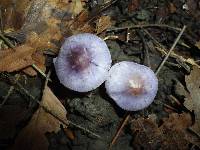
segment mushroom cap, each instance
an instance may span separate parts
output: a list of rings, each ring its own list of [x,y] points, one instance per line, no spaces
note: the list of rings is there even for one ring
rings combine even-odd
[[[156,95],[158,88],[158,80],[156,76],[152,70],[149,67],[132,62],[127,61],[123,61],[118,63],[117,63],[113,66],[111,68],[109,72],[109,76],[106,81],[105,84],[108,95],[116,102],[118,106],[125,110],[132,111],[137,111],[143,109],[148,106],[152,103]]]
[[[54,64],[57,75],[61,83],[65,86],[72,90],[80,92],[87,92],[92,90],[96,88],[102,84],[106,79],[108,75],[108,72],[111,66],[111,62],[112,62],[110,53],[108,48],[105,42],[100,38],[95,35],[88,33],[82,33],[84,34],[79,34],[66,38],[64,43],[61,48],[57,58],[54,59]]]

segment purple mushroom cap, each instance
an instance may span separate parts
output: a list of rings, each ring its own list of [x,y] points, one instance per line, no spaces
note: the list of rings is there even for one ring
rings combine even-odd
[[[158,80],[156,76],[152,70],[148,67],[132,62],[126,61],[122,61],[112,66],[109,72],[109,76],[105,84],[107,92],[112,99],[116,102],[118,106],[125,110],[132,111],[137,111],[142,109],[150,105],[153,101],[156,95],[158,88]]]
[[[96,88],[102,84],[106,79],[108,76],[108,72],[111,66],[111,62],[112,62],[110,53],[108,48],[105,42],[100,38],[95,35],[87,33],[82,33],[84,34],[79,34],[66,38],[64,44],[63,44],[59,53],[58,57],[54,59],[54,64],[57,75],[61,83],[65,86],[72,90],[80,92],[87,92],[92,90]]]

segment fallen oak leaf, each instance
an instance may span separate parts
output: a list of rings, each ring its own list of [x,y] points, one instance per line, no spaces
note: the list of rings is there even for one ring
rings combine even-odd
[[[28,45],[21,45],[13,49],[3,50],[0,51],[0,72],[6,71],[9,72],[17,71],[33,64],[34,62],[31,56],[35,50],[31,47]]]
[[[193,65],[193,69],[190,74],[191,75],[189,75],[185,77],[186,86],[189,91],[190,95],[187,96],[184,103],[184,106],[190,110],[190,111],[194,111],[195,117],[195,122],[193,126],[190,128],[194,131],[199,135],[200,135],[200,103],[200,73],[200,69],[198,67],[194,66]]]
[[[111,27],[112,23],[111,22],[111,17],[109,16],[101,16],[98,21],[96,25],[96,30],[97,34],[101,33],[107,29]]]
[[[43,93],[42,100],[40,106],[36,112],[34,114],[32,118],[28,124],[19,134],[15,141],[15,143],[13,147],[11,147],[11,150],[28,150],[26,149],[33,150],[47,150],[48,148],[48,141],[44,134],[47,132],[58,132],[62,123],[50,114],[43,109],[46,108],[52,112],[61,119],[66,121],[67,123],[66,115],[67,113],[64,107],[49,88],[49,87],[46,86]],[[65,125],[62,126],[66,127]]]

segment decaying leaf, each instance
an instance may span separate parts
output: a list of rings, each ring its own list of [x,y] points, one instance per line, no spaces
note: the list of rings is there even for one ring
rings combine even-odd
[[[48,141],[46,137],[45,138],[45,133],[50,132],[57,132],[60,128],[60,126],[61,122],[56,119],[51,115],[45,111],[42,107],[39,107],[37,111],[34,114],[32,118],[28,124],[20,133],[16,139],[14,146],[10,149],[15,150],[47,150],[48,148]],[[67,113],[64,107],[48,87],[46,87],[43,92],[43,95],[41,103],[43,106],[52,112],[57,116],[63,120],[67,121],[66,118],[66,113]]]
[[[33,54],[34,50],[33,48],[27,45],[22,45],[17,47],[13,50],[14,49],[2,50],[0,52],[0,71],[5,71],[10,72],[17,71],[26,67],[29,66],[34,63],[34,62],[31,56]]]
[[[70,34],[67,36],[71,36],[70,35],[79,33],[86,32],[93,33],[95,31],[95,27],[88,22],[90,20],[91,14],[88,10],[83,10],[74,20],[70,22],[66,22],[64,26],[67,26],[65,27],[69,33],[66,34]]]
[[[47,33],[47,31],[46,31],[43,33],[39,35],[35,32],[30,32],[27,36],[26,43],[27,43],[33,47],[38,50],[52,49],[56,49],[56,50],[58,49],[56,45],[49,41],[52,39],[53,40],[56,36],[57,34],[59,37],[57,39],[61,37],[60,32],[58,33],[54,33],[58,30],[55,30],[55,31]],[[50,30],[48,29],[47,29],[48,31]],[[53,36],[50,35],[52,34]]]
[[[81,0],[72,0],[71,7],[71,12],[73,15],[74,16],[78,15],[83,9],[82,3]]]
[[[185,79],[186,84],[187,88],[188,89],[190,93],[190,97],[188,96],[185,100],[184,104],[189,110],[194,111],[195,117],[195,122],[193,126],[191,127],[194,131],[200,135],[200,69],[198,67],[194,66],[192,71],[191,71],[190,75],[186,76]]]
[[[27,13],[27,11],[31,3],[30,4],[30,0],[19,0],[15,1],[11,0],[1,0],[0,3],[2,15],[4,28],[6,32],[11,30],[16,30],[21,28],[24,22],[25,17]]]
[[[45,56],[43,55],[43,51],[38,51],[40,50],[36,51],[37,52],[33,53],[32,58],[34,60],[34,64],[43,72],[47,71],[46,70],[45,61]],[[37,72],[32,68],[34,67],[29,66],[31,67],[28,67],[24,69],[23,68],[23,72],[24,72],[29,75],[32,76],[38,75],[37,74]]]
[[[97,32],[96,30],[97,34],[98,34],[102,32],[108,28],[111,27],[112,23],[111,25],[111,17],[109,16],[101,16],[97,23],[96,28]]]
[[[133,144],[136,149],[142,149],[140,148],[147,149],[188,149],[189,143],[198,144],[196,145],[200,144],[196,138],[193,138],[191,134],[186,130],[191,124],[192,123],[190,114],[184,113],[180,114],[175,113],[171,114],[170,114],[169,118],[167,118],[163,119],[163,122],[161,126],[158,126],[155,115],[151,115],[146,119],[142,118],[136,119],[132,121],[132,130],[135,136],[134,139]]]

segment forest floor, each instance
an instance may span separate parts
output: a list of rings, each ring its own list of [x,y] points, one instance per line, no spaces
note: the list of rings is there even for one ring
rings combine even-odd
[[[115,150],[148,149],[164,149],[169,150],[176,149],[185,150],[189,149],[193,150],[200,149],[200,18],[200,2],[195,0],[110,0],[14,0],[0,0],[0,7],[0,149],[18,150],[43,150],[47,149],[54,150],[100,150],[111,149]],[[104,84],[95,90],[85,93],[80,93],[69,90],[60,83],[56,75],[52,59],[56,57],[65,38],[80,33],[93,33],[103,39],[109,47],[112,58],[112,64],[122,61],[131,61],[148,66],[156,73],[158,80],[158,90],[155,100],[149,107],[137,112],[127,112],[116,105],[106,92]]]

